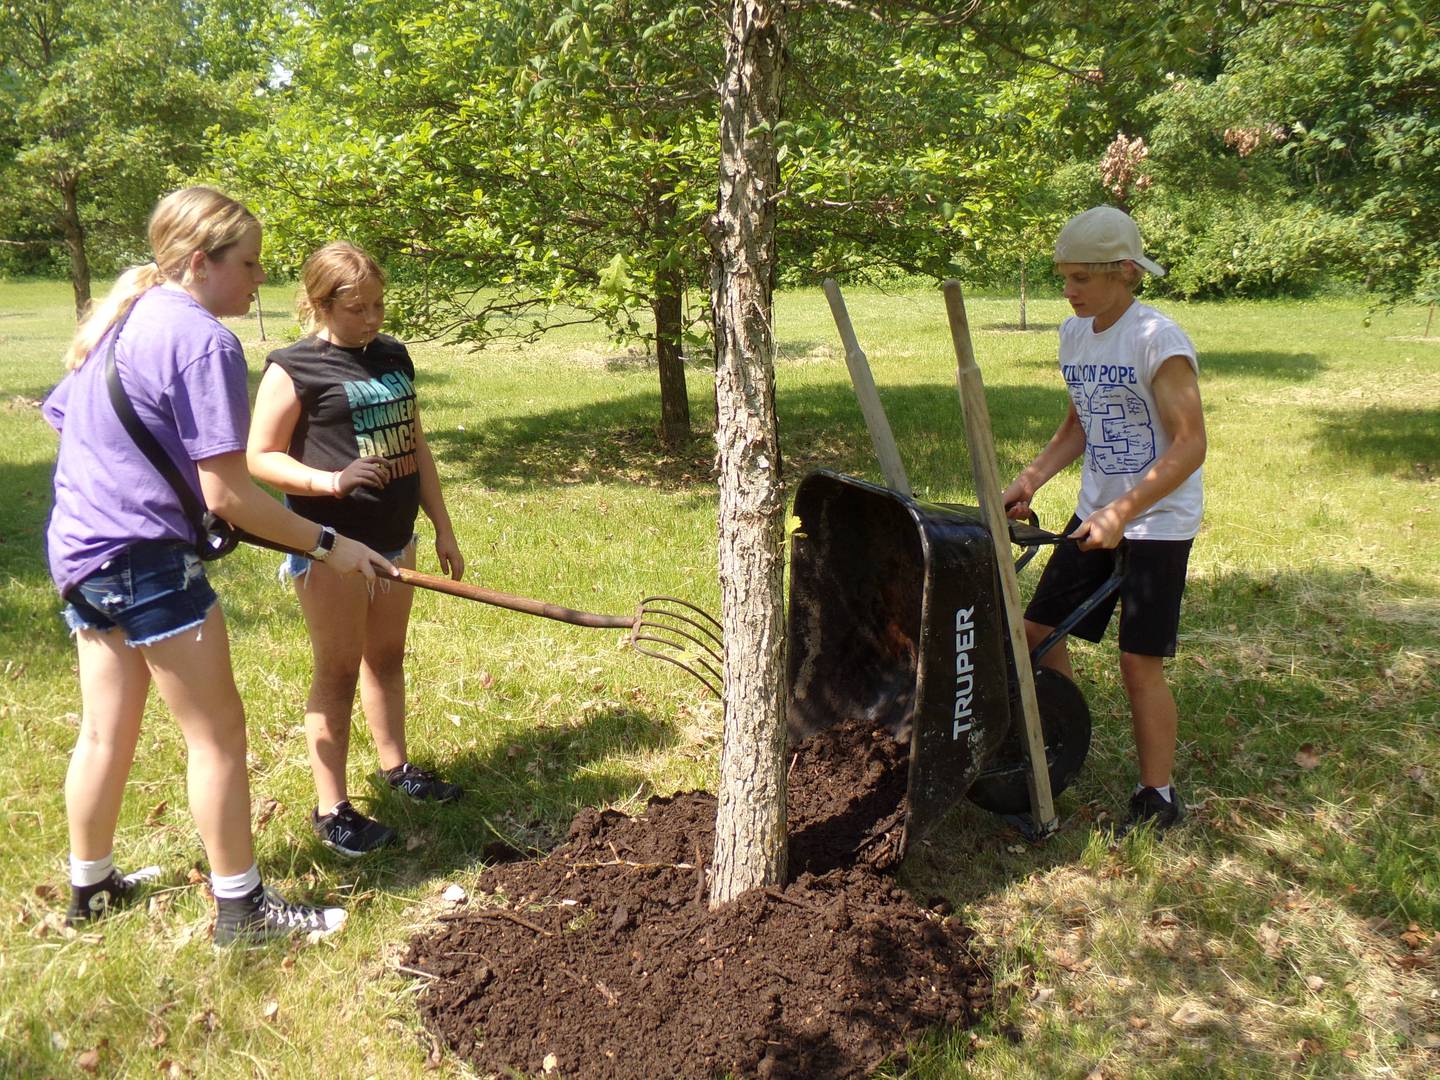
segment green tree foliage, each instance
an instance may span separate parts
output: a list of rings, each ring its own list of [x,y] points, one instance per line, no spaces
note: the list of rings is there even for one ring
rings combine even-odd
[[[1236,26],[1207,63],[1171,75],[1168,84],[1140,104],[1126,130],[1147,138],[1148,155],[1141,169],[1148,187],[1133,195],[1136,212],[1162,259],[1172,267],[1168,287],[1185,294],[1264,294],[1300,290],[1322,278],[1350,278],[1394,298],[1411,296],[1426,271],[1440,263],[1440,15],[1433,5],[1381,0],[1369,6],[1277,3],[1262,5],[1261,16]]]
[[[170,0],[132,0],[120,5],[93,0],[8,0],[0,6],[0,234],[13,267],[42,269],[59,255],[70,273],[78,312],[89,303],[91,264],[103,270],[140,258],[144,250],[144,222],[157,196],[205,159],[207,131],[216,125],[236,123],[254,82],[238,73],[254,54],[232,45],[227,54],[206,45],[234,38],[235,18],[242,18],[243,6],[233,5],[225,34],[204,5]]]
[[[614,2],[459,0],[375,0],[361,8],[316,0],[283,44],[282,63],[292,73],[268,126],[225,141],[219,151],[226,181],[258,207],[271,229],[271,255],[292,266],[317,244],[341,234],[372,247],[392,269],[397,327],[405,333],[481,343],[498,333],[532,334],[569,319],[602,319],[621,335],[653,340],[661,367],[662,435],[671,443],[688,435],[680,348],[703,340],[709,307],[687,301],[706,279],[710,254],[703,232],[713,211],[719,166],[716,73],[721,69],[725,12],[711,5],[632,0]],[[799,5],[792,13],[782,113],[772,133],[779,158],[777,262],[787,280],[904,271],[944,276],[959,250],[977,252],[997,220],[1019,235],[1024,223],[1055,212],[1051,200],[1014,197],[1055,142],[1047,133],[1077,74],[1008,53],[1000,63],[977,41],[936,17],[912,21],[826,5]],[[1012,85],[999,76],[1035,67],[1044,73],[1031,87]]]

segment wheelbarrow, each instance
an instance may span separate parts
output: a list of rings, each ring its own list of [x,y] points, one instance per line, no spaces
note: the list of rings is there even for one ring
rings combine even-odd
[[[843,720],[861,717],[876,731],[909,743],[907,814],[901,845],[923,837],[963,798],[1029,831],[1024,816],[1031,806],[1018,684],[993,542],[978,507],[932,503],[823,468],[806,476],[797,487],[793,510],[800,523],[791,536],[787,731],[792,744]],[[1113,575],[1030,653],[1051,790],[1058,794],[1076,778],[1090,749],[1091,721],[1085,698],[1072,681],[1038,662],[1081,619],[1119,587],[1124,571],[1122,556]],[[1070,541],[1029,523],[1011,522],[1010,539],[1020,550],[1017,571],[1042,547]]]

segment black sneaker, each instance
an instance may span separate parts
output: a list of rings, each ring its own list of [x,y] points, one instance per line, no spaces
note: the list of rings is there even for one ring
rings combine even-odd
[[[76,926],[102,916],[111,908],[121,907],[136,899],[141,885],[160,876],[162,870],[157,866],[149,866],[125,875],[114,869],[104,881],[88,886],[71,885],[71,900],[65,919],[66,926]]]
[[[330,814],[321,815],[313,808],[310,815],[312,827],[325,846],[341,854],[351,857],[358,857],[386,846],[396,840],[396,831],[359,813],[348,801],[341,801]]]
[[[1143,787],[1129,800],[1129,820],[1115,832],[1117,839],[1140,827],[1148,825],[1158,834],[1182,822],[1185,816],[1184,806],[1176,786],[1170,785],[1171,799],[1167,800],[1153,787]]]
[[[259,885],[246,897],[217,899],[217,914],[214,932],[214,944],[219,947],[231,946],[252,947],[296,934],[316,932],[324,936],[339,930],[345,923],[347,915],[344,909],[315,907],[289,902],[271,889]]]
[[[458,799],[464,792],[460,786],[442,780],[434,773],[417,767],[408,761],[393,769],[376,771],[378,779],[415,800],[445,803]]]

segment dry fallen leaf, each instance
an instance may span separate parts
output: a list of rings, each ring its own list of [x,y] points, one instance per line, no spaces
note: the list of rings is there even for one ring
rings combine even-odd
[[[76,1057],[76,1064],[78,1068],[87,1073],[94,1073],[98,1068],[101,1054],[97,1048],[89,1048]]]
[[[191,885],[204,884],[207,880],[206,876],[196,868],[192,867],[187,874],[187,882]]]
[[[1058,947],[1050,951],[1050,957],[1056,965],[1067,971],[1075,972],[1084,967],[1084,963],[1068,950],[1062,947]]]
[[[1315,769],[1320,764],[1321,752],[1310,743],[1304,743],[1298,749],[1294,758],[1295,764],[1307,771]]]
[[[34,887],[33,892],[35,897],[43,901],[53,901],[59,898],[60,894],[59,888],[52,884],[39,884]]]
[[[153,825],[158,824],[164,815],[168,808],[168,801],[162,800],[150,810],[147,819],[147,824]]]
[[[282,806],[275,798],[269,798],[260,803],[256,812],[254,830],[257,832],[263,829],[273,818]]]
[[[1271,924],[1265,923],[1256,930],[1256,938],[1266,956],[1275,959],[1281,956],[1280,942],[1280,934],[1277,928]]]
[[[1208,1018],[1207,1012],[1195,1003],[1187,1001],[1181,1004],[1170,1017],[1170,1021],[1175,1024],[1188,1027],[1201,1025],[1207,1022]]]
[[[431,1040],[429,1052],[423,1066],[423,1071],[432,1071],[438,1069],[443,1062],[443,1054],[440,1042],[432,1036]]]
[[[264,1004],[262,1011],[262,1015],[265,1020],[273,1022],[278,1015],[279,1007],[278,1000],[271,999]]]
[[[488,689],[494,684],[494,677],[489,671],[480,672],[478,679],[480,684],[483,689]]]
[[[1131,1016],[1127,1022],[1133,1030],[1140,1031],[1144,1030],[1150,1026],[1150,1021],[1144,1018]]]

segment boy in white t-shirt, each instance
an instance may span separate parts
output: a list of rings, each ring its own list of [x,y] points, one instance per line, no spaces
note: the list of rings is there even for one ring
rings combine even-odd
[[[1163,670],[1164,659],[1175,654],[1189,551],[1200,522],[1203,502],[1201,468],[1207,447],[1194,346],[1176,323],[1133,297],[1143,271],[1162,276],[1165,270],[1144,256],[1138,227],[1124,211],[1102,205],[1071,218],[1056,240],[1054,262],[1075,315],[1060,326],[1059,364],[1072,401],[1053,438],[1002,494],[1010,517],[1025,517],[1036,490],[1083,454],[1084,460],[1078,510],[1064,531],[1077,543],[1057,546],[1026,612],[1026,633],[1032,649],[1111,573],[1119,543],[1127,541],[1128,567],[1123,586],[1074,628],[1073,633],[1091,642],[1101,640],[1118,600],[1120,666],[1130,705],[1140,776],[1122,832],[1149,822],[1158,832],[1180,822],[1185,812],[1172,778],[1177,736],[1177,710]],[[1040,662],[1073,679],[1066,643],[1063,639]]]

